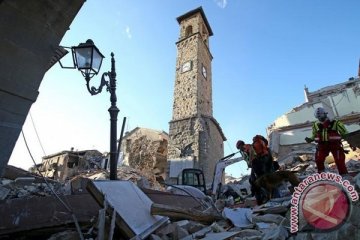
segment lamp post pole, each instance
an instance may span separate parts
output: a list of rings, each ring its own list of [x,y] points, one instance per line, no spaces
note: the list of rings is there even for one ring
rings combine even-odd
[[[116,93],[116,81],[115,62],[114,55],[115,54],[111,53],[111,70],[109,78],[110,80],[110,86],[109,88],[111,105],[109,109],[108,110],[110,114],[110,120],[111,124],[110,131],[110,180],[116,180],[117,178],[117,146],[116,142],[117,134],[117,118],[119,110],[116,105],[117,100]]]
[[[108,93],[110,91],[110,99],[111,105],[108,111],[110,115],[110,180],[117,180],[117,118],[119,110],[116,104],[117,100],[116,91],[116,79],[115,62],[114,55],[115,54],[111,53],[111,71],[103,73],[101,80],[100,86],[98,88],[90,87],[89,83],[91,78],[89,74],[85,74],[85,78],[88,91],[91,95],[95,95],[101,92],[103,87],[106,85]],[[109,81],[105,80],[105,76],[109,77]]]
[[[91,39],[87,39],[86,43],[81,43],[77,46],[71,48],[74,62],[74,68],[76,67],[82,74],[85,77],[87,89],[91,95],[95,95],[99,94],[102,90],[105,85],[107,90],[110,94],[111,107],[108,109],[110,116],[110,180],[117,180],[117,117],[119,110],[116,105],[117,100],[116,93],[116,79],[115,64],[114,53],[111,53],[111,72],[104,72],[102,75],[100,84],[98,88],[90,86],[89,82],[93,76],[98,74],[104,57],[95,45]],[[106,76],[108,79],[107,81]]]

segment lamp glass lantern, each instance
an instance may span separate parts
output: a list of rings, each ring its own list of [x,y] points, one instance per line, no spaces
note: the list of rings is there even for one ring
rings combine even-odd
[[[81,43],[77,46],[76,47],[72,47],[73,57],[74,62],[77,69],[82,72],[83,76],[88,80],[99,72],[104,56],[94,44],[94,43],[91,39],[87,39],[86,43]]]

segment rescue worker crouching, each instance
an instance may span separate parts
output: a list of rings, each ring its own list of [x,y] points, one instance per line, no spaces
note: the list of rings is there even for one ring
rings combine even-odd
[[[341,121],[337,120],[330,120],[327,115],[327,113],[321,106],[315,110],[314,115],[318,120],[313,123],[312,128],[312,137],[306,137],[305,140],[308,144],[314,141],[317,142],[317,146],[315,156],[315,160],[319,174],[325,170],[324,162],[326,158],[329,154],[331,152],[334,158],[339,174],[342,175],[348,174],[348,172],[345,163],[345,152],[341,142],[341,139],[348,133],[344,125]]]
[[[274,164],[272,156],[269,148],[268,147],[268,143],[267,139],[260,135],[256,135],[253,139],[253,144],[245,144],[244,141],[240,140],[237,142],[236,146],[242,153],[245,159],[248,164],[248,167],[251,167],[251,172],[249,180],[251,187],[252,196],[255,196],[258,206],[264,202],[266,193],[262,193],[262,189],[257,189],[254,184],[256,179],[264,175],[264,174],[271,173],[277,170],[279,167],[278,165]],[[275,196],[278,194],[275,192]]]

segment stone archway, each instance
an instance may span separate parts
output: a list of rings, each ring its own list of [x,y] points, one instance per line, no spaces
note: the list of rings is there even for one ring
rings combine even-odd
[[[45,73],[57,60],[64,52],[59,49],[59,44],[64,35],[85,1],[86,0],[59,1],[51,0],[22,1],[24,0],[0,0],[0,51],[1,55],[0,62],[0,159],[0,175],[7,164],[20,133],[25,120],[31,106],[36,100],[39,93],[38,89]]]

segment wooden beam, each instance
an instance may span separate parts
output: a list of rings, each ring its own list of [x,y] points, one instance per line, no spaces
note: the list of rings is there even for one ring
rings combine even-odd
[[[218,220],[222,220],[223,218],[220,214],[210,213],[206,213],[193,209],[185,209],[183,208],[166,205],[153,203],[151,207],[151,214],[154,215],[166,216],[173,220],[191,220],[200,222],[205,223],[213,223],[213,222]]]

